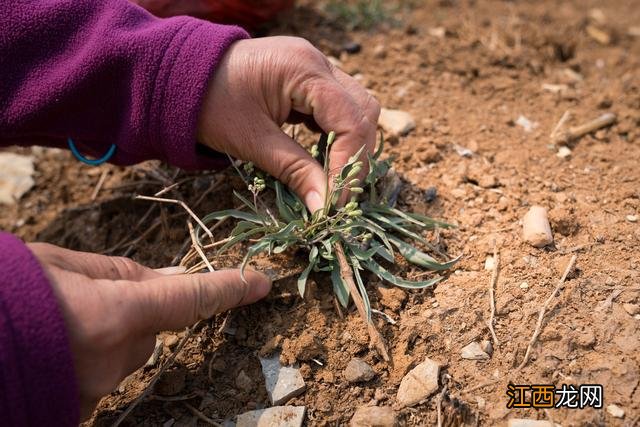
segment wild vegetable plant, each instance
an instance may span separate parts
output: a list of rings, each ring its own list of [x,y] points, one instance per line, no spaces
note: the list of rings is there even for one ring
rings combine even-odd
[[[263,253],[278,254],[291,249],[303,249],[308,256],[308,262],[297,280],[298,291],[304,298],[307,280],[311,272],[325,272],[330,275],[335,295],[342,306],[347,307],[351,296],[369,325],[372,338],[378,332],[372,331],[371,310],[363,272],[368,271],[382,280],[399,287],[417,289],[433,286],[442,277],[436,277],[420,281],[411,281],[393,274],[383,266],[384,262],[394,264],[397,255],[418,266],[435,272],[450,268],[458,259],[441,262],[405,240],[414,241],[433,250],[429,242],[419,232],[439,227],[448,229],[452,225],[415,213],[402,211],[394,207],[398,188],[389,184],[391,173],[391,160],[379,160],[383,148],[382,139],[375,154],[365,153],[369,171],[363,181],[359,178],[364,167],[363,147],[335,174],[329,174],[329,153],[336,134],[331,132],[310,148],[311,155],[324,165],[325,174],[333,177],[326,180],[327,196],[324,208],[311,214],[297,195],[277,180],[247,162],[235,168],[247,186],[248,194],[233,192],[244,208],[214,212],[201,219],[204,224],[231,217],[239,220],[225,244],[218,249],[219,254],[239,243],[251,242],[241,265],[242,271],[253,256]],[[349,201],[342,206],[338,202],[346,192]],[[270,209],[265,201],[275,199],[275,209]],[[355,277],[354,283],[349,269]],[[199,239],[201,230],[196,233]]]

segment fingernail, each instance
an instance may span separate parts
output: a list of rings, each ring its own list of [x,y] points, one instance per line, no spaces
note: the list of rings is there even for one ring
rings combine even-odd
[[[165,275],[173,275],[184,274],[186,271],[186,267],[182,266],[169,266],[171,267],[166,267],[162,268],[154,269],[155,272]]]
[[[305,203],[309,210],[313,213],[318,210],[322,209],[324,201],[320,194],[315,190],[311,190],[306,194],[305,199]]]

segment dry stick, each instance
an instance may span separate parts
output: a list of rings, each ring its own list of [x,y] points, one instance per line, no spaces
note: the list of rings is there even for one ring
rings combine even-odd
[[[196,417],[208,424],[218,427],[222,427],[222,424],[219,423],[203,414],[203,413],[188,403],[186,402],[182,402],[184,406],[188,408]]]
[[[95,187],[90,199],[91,201],[95,201],[106,179],[109,174],[109,169],[105,169],[102,173]]]
[[[516,369],[517,372],[522,369],[528,362],[533,347],[540,333],[544,316],[547,308],[551,302],[553,300],[564,283],[567,277],[572,270],[575,264],[577,257],[575,253],[570,260],[560,280],[540,310],[535,330],[528,345],[523,361]]]
[[[187,221],[187,223],[192,243],[193,247],[198,253],[210,272],[214,272],[215,271],[213,267],[201,247],[196,238],[194,228],[191,221]]]
[[[187,328],[184,336],[173,352],[161,367],[144,390],[127,408],[118,418],[114,423],[113,427],[119,426],[139,403],[147,397],[153,389],[160,377],[173,363],[178,355],[181,351],[188,340],[192,335],[195,328],[201,323],[199,322],[191,328]]]
[[[368,319],[363,300],[360,294],[357,286],[353,278],[353,273],[345,255],[344,250],[340,242],[335,243],[336,254],[340,265],[340,272],[342,279],[346,282],[349,287],[351,295],[358,310],[362,318],[367,324],[369,335],[370,335],[371,343],[377,350],[380,355],[387,363],[391,360],[385,343],[383,338],[371,320]]]
[[[438,427],[442,427],[443,423],[442,416],[442,403],[444,399],[444,397],[447,391],[447,384],[445,384],[441,392],[438,397],[437,402],[437,425]]]
[[[494,260],[494,264],[491,281],[489,285],[490,318],[488,322],[488,327],[494,341],[494,345],[497,349],[499,342],[494,329],[495,317],[495,310],[496,312],[495,303],[494,289],[497,285],[498,277],[499,274],[500,258],[496,243],[494,243],[494,251],[493,256]]]
[[[603,114],[597,118],[581,125],[577,126],[571,127],[565,132],[559,132],[554,138],[556,142],[565,143],[579,138],[594,131],[613,124],[617,119],[614,113],[609,112]]]
[[[213,242],[214,239],[213,234],[192,210],[188,206],[186,203],[180,200],[155,197],[139,195],[135,197],[137,199],[153,201],[173,204],[177,204],[183,207],[189,214],[200,226],[210,238]]]
[[[174,189],[181,184],[180,182],[176,182],[162,189],[156,193],[155,192],[154,197],[158,197]]]
[[[568,121],[571,116],[571,114],[570,110],[566,110],[563,114],[558,122],[552,131],[549,136],[552,141],[554,141],[558,135],[560,129],[564,127],[565,123]]]

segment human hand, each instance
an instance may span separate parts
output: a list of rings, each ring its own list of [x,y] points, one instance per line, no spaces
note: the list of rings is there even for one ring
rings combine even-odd
[[[105,256],[68,250],[44,243],[34,243],[28,245],[41,264],[50,281],[60,306],[67,328],[78,384],[82,419],[88,418],[101,397],[111,392],[128,375],[146,362],[154,349],[156,332],[167,330],[178,330],[231,308],[257,301],[269,293],[270,281],[265,275],[251,271],[245,271],[246,284],[242,281],[239,270],[227,270],[210,273],[168,275],[170,269],[152,270],[126,258]]]
[[[325,197],[325,177],[322,167],[299,145],[281,131],[280,126],[286,122],[301,122],[301,117],[312,118],[324,132],[335,131],[336,138],[330,154],[330,170],[336,171],[365,144],[369,152],[375,148],[377,119],[380,111],[379,102],[350,76],[333,66],[324,55],[304,39],[292,37],[269,37],[237,41],[228,50],[212,76],[199,118],[198,135],[200,142],[236,158],[251,161],[292,188],[312,211],[322,208]]]

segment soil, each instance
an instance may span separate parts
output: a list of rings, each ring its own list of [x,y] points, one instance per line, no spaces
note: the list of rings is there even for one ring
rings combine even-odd
[[[307,406],[307,425],[346,425],[358,407],[373,404],[394,406],[398,385],[407,371],[428,357],[442,364],[440,389],[446,384],[443,406],[444,425],[505,425],[510,418],[550,419],[562,425],[637,425],[640,421],[640,318],[633,310],[640,302],[640,223],[631,221],[640,211],[640,38],[628,29],[640,24],[640,8],[627,1],[592,2],[415,1],[397,10],[393,22],[383,22],[371,30],[343,31],[316,3],[303,2],[264,34],[293,34],[307,37],[375,93],[384,107],[410,111],[418,127],[404,137],[389,137],[386,154],[397,158],[395,166],[405,183],[399,202],[402,207],[459,224],[458,228],[429,236],[451,255],[463,257],[435,288],[420,291],[388,290],[369,277],[372,307],[385,312],[396,324],[374,317],[389,346],[393,363],[385,363],[368,345],[367,329],[355,309],[337,311],[327,277],[312,275],[306,300],[297,296],[294,278],[277,280],[269,297],[260,303],[230,312],[223,329],[224,314],[200,325],[152,393],[129,414],[124,425],[161,425],[171,419],[179,426],[205,425],[184,403],[221,422],[251,409],[269,406],[257,355],[282,349],[281,361],[300,365],[308,389],[288,404]],[[43,240],[74,249],[130,256],[154,268],[176,264],[185,252],[188,235],[184,214],[179,207],[132,200],[132,194],[152,194],[173,182],[183,183],[168,196],[182,198],[200,215],[234,205],[230,189],[240,185],[230,171],[190,174],[153,162],[126,169],[113,166],[93,168],[80,164],[63,150],[29,149],[37,159],[36,186],[17,205],[3,208],[0,227],[28,240]],[[614,403],[625,410],[624,419],[614,418],[604,409],[507,409],[507,383],[524,384],[602,384],[605,407]],[[138,370],[102,401],[89,425],[109,425],[139,396],[185,332],[163,332],[165,345],[157,365]],[[569,125],[582,124],[610,110],[618,115],[616,124],[570,142],[571,156],[562,159],[548,136],[567,109],[573,114]],[[500,271],[495,291],[497,343],[489,360],[462,360],[460,350],[472,341],[492,340],[488,329],[490,272],[484,265],[496,246],[500,256]],[[522,242],[521,219],[532,204],[548,207],[555,244],[541,250]],[[546,316],[528,364],[518,372],[542,305],[552,292],[573,253],[578,262]],[[436,425],[437,395],[414,407],[396,410],[399,425]],[[369,382],[351,384],[343,378],[343,369],[354,356],[371,364],[377,376]],[[604,45],[589,35],[589,25],[603,29],[612,39]],[[238,265],[238,251],[217,258],[216,267]],[[355,54],[340,53],[346,42],[358,42],[362,49]],[[529,133],[516,123],[520,115],[537,124]],[[109,173],[95,200],[90,198],[102,173]],[[406,277],[415,277],[421,271],[401,265]],[[215,232],[220,239],[231,229],[228,224]],[[461,146],[474,152],[468,157],[458,154]]]

